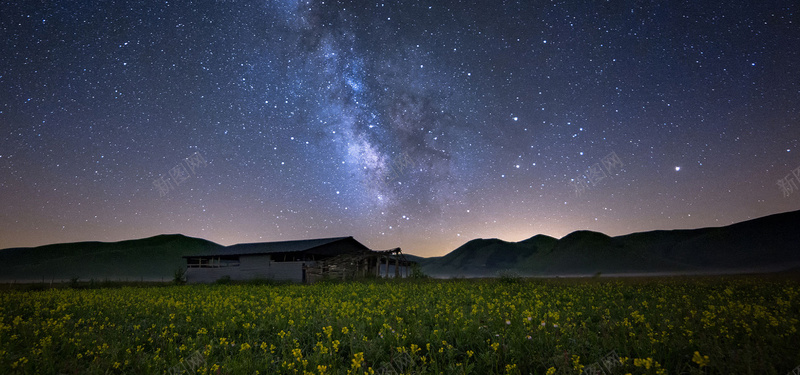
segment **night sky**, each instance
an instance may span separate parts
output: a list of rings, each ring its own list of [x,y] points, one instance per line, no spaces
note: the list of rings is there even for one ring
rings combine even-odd
[[[797,1],[707,2],[582,1],[486,1],[476,4],[451,1],[363,1],[212,0],[191,2],[105,1],[3,2],[0,15],[0,248],[91,240],[115,241],[175,232],[224,244],[349,236],[376,250],[401,246],[406,253],[427,256],[443,255],[469,240],[481,237],[518,241],[541,233],[559,238],[575,230],[588,229],[616,235],[648,230],[721,226],[771,214],[800,209],[800,178],[791,173],[800,166],[800,29]]]

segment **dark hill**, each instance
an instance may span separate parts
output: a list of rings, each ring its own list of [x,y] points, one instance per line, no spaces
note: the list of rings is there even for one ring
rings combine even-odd
[[[534,252],[544,254],[551,252],[559,240],[553,237],[545,235],[540,234],[525,240],[518,242],[521,244],[532,247],[534,250]]]
[[[800,264],[800,210],[750,220],[724,227],[687,230],[653,231],[614,237],[591,231],[576,231],[560,239],[539,235],[520,242],[507,242],[496,239],[488,240],[472,240],[447,255],[437,258],[429,258],[422,264],[424,272],[436,276],[493,276],[503,270],[512,270],[521,274],[535,275],[655,272],[694,272],[757,269],[782,269]]]
[[[443,257],[423,258],[407,255],[408,260],[417,261],[426,273],[435,276],[496,276],[500,271],[509,270],[525,275],[551,275],[609,273],[694,272],[757,269],[784,270],[800,266],[800,210],[750,220],[725,227],[645,232],[613,237],[590,231],[576,231],[560,239],[539,234],[519,242],[509,242],[498,239],[477,239],[469,241]],[[182,256],[221,250],[222,246],[206,240],[175,234],[118,242],[82,242],[0,250],[0,280],[36,281],[54,279],[66,280],[73,277],[117,280],[122,279],[169,279],[177,268],[184,265]]]
[[[464,276],[481,275],[494,271],[492,270],[511,268],[520,261],[529,257],[536,253],[539,248],[536,242],[522,242],[516,243],[508,242],[497,239],[476,239],[466,243],[450,253],[436,260],[435,264],[437,268],[447,272],[458,272]],[[427,262],[422,267],[429,266]]]
[[[0,278],[7,280],[32,280],[69,279],[73,277],[117,280],[126,278],[132,280],[170,278],[176,268],[185,265],[181,256],[218,249],[223,246],[206,240],[184,236],[179,234],[171,234],[118,242],[83,242],[48,245],[30,248],[12,248],[0,250]]]

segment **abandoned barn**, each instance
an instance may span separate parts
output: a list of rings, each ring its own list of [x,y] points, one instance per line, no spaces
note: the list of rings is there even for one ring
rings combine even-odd
[[[232,280],[270,279],[303,283],[310,283],[327,278],[338,279],[352,279],[368,277],[407,277],[410,273],[410,267],[414,262],[407,261],[399,248],[382,251],[371,250],[351,237],[330,238],[275,242],[253,243],[232,245],[211,253],[198,255],[184,256],[187,265],[186,280],[191,283],[213,282],[227,276]]]

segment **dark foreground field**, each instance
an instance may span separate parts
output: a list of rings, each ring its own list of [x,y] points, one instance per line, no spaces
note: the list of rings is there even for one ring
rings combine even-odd
[[[800,334],[798,330],[800,282],[787,276],[718,277],[526,280],[511,278],[492,280],[437,280],[410,282],[376,282],[304,285],[222,285],[89,288],[63,288],[29,291],[7,286],[0,292],[0,374],[156,374],[160,373],[259,374],[467,373],[490,374],[787,374],[800,364]]]

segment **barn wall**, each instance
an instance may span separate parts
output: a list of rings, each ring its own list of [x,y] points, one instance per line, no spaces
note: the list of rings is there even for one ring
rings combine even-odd
[[[298,262],[271,262],[270,269],[270,276],[269,278],[277,280],[285,280],[299,283],[303,282],[302,276],[303,274],[303,265],[305,262],[300,261]]]
[[[187,268],[186,273],[186,281],[189,283],[211,283],[225,276],[229,276],[233,280],[242,280],[240,273],[238,271],[238,267],[223,267],[221,268]]]
[[[285,281],[302,282],[302,267],[304,262],[300,261],[296,262],[274,262],[269,255],[244,255],[240,257],[240,269],[241,276],[245,279],[269,279]]]
[[[270,264],[272,263],[269,255],[253,255],[251,256],[240,256],[240,265],[242,276],[248,279],[266,279],[271,278],[271,268]]]
[[[303,282],[303,264],[308,262],[272,262],[269,255],[242,255],[240,258],[240,265],[235,267],[207,268],[187,268],[186,277],[188,283],[211,283],[225,276],[230,276],[231,280],[239,280],[270,279],[284,281],[290,281],[299,283]]]

